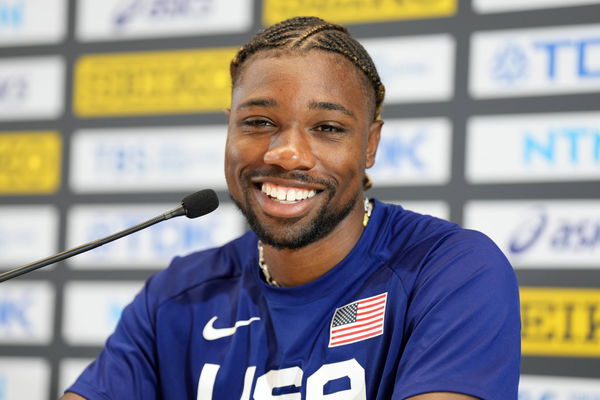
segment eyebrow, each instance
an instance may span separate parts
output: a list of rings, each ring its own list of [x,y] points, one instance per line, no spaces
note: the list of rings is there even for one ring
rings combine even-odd
[[[242,108],[256,107],[254,106],[263,107],[274,107],[278,105],[275,99],[271,98],[254,98],[256,99],[251,99],[240,104],[237,108],[237,110],[244,109]]]
[[[309,105],[309,109],[317,109],[337,111],[341,112],[346,115],[355,118],[354,113],[340,104],[331,102],[327,102],[321,101],[323,102],[312,101]]]

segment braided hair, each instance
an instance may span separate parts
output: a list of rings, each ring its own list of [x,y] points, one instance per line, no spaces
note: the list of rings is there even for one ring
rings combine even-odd
[[[360,43],[351,37],[347,29],[337,24],[333,24],[316,17],[295,17],[278,23],[261,31],[245,45],[240,48],[230,65],[231,80],[234,86],[245,62],[255,53],[266,50],[299,51],[320,50],[340,54],[353,63],[364,75],[372,86],[374,102],[374,120],[380,119],[383,102],[385,94],[385,90],[372,59]]]

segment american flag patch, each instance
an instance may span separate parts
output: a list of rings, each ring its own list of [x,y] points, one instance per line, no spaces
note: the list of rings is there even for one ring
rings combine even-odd
[[[384,320],[387,297],[387,292],[382,294],[359,300],[336,309],[331,322],[330,329],[329,347],[334,347],[353,343],[381,335],[384,329]]]

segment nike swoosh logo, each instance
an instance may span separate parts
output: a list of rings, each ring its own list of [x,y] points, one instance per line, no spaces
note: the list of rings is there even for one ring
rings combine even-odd
[[[239,327],[246,326],[252,323],[261,319],[258,317],[253,317],[247,320],[236,321],[233,327],[223,328],[214,328],[213,324],[217,320],[217,316],[215,316],[209,320],[205,326],[202,333],[204,338],[209,341],[216,340],[225,337],[233,335]]]

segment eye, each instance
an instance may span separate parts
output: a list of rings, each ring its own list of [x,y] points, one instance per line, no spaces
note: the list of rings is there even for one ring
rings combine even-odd
[[[341,136],[347,132],[347,129],[344,128],[337,125],[327,123],[323,123],[323,124],[316,125],[313,129],[314,130],[330,137],[336,137]]]
[[[326,132],[341,132],[344,130],[341,128],[339,128],[332,125],[324,124],[322,125],[320,125],[315,128],[316,130]]]
[[[262,127],[269,127],[274,126],[273,122],[265,118],[247,118],[249,119],[244,119],[241,123],[243,126],[259,128]]]

